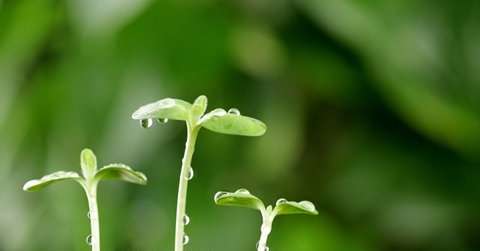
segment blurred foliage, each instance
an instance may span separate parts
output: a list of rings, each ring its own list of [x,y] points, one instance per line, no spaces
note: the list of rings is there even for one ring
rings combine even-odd
[[[188,250],[253,250],[259,234],[260,219],[255,212],[216,207],[213,202],[214,191],[244,187],[273,203],[275,198],[308,199],[317,204],[320,214],[316,217],[287,217],[276,222],[270,240],[271,251],[303,251],[446,250],[471,251],[480,249],[480,169],[480,10],[480,1],[443,1],[265,0],[261,1],[165,0],[107,0],[2,0],[0,4],[0,222],[0,250],[16,251],[37,250],[88,250],[84,239],[88,235],[87,204],[76,185],[60,184],[61,190],[48,189],[34,195],[20,191],[24,181],[55,170],[74,170],[78,165],[78,152],[86,146],[94,149],[106,163],[120,161],[146,173],[151,181],[147,187],[125,186],[107,182],[100,187],[103,250],[172,250],[177,182],[185,133],[177,122],[143,131],[129,116],[138,105],[169,96],[190,100],[201,94],[209,96],[210,107],[238,107],[243,114],[261,118],[270,128],[262,138],[227,137],[205,131],[201,133],[193,163],[196,176],[191,184],[187,209],[192,221],[186,230],[191,238]]]

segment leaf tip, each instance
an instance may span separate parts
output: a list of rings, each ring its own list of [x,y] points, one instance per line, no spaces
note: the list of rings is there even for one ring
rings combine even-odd
[[[34,191],[33,187],[34,187],[38,184],[38,180],[30,180],[28,181],[23,185],[22,190],[28,192]]]
[[[138,172],[136,172],[139,177],[139,181],[141,181],[137,184],[143,185],[147,185],[148,182],[148,178],[147,177],[144,173],[140,172],[136,171]]]
[[[81,167],[84,177],[90,177],[94,175],[97,169],[97,162],[96,157],[94,153],[91,149],[87,148],[84,148],[81,152],[80,157]]]

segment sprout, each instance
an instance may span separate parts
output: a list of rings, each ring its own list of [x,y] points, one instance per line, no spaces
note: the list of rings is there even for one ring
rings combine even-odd
[[[299,202],[291,201],[282,198],[277,201],[275,207],[269,206],[265,207],[263,202],[260,199],[253,195],[247,190],[242,188],[234,192],[217,192],[214,197],[214,200],[217,205],[226,206],[231,206],[248,208],[258,210],[261,212],[262,218],[261,234],[260,239],[257,245],[257,251],[265,251],[269,250],[267,243],[268,237],[271,231],[273,221],[277,215],[299,214],[316,215],[318,214],[313,203],[309,201],[303,201]]]
[[[97,170],[97,163],[95,154],[89,149],[83,149],[80,155],[82,176],[75,172],[58,171],[38,179],[31,180],[25,183],[22,190],[29,191],[37,191],[51,184],[61,181],[70,180],[78,182],[83,188],[87,196],[89,207],[89,213],[88,213],[91,225],[91,234],[87,238],[87,243],[92,246],[92,251],[100,251],[100,228],[97,201],[97,187],[99,182],[104,179],[115,179],[137,184],[145,185],[147,182],[147,178],[143,173],[132,170],[131,168],[123,164],[113,164],[107,165]]]
[[[177,201],[176,223],[175,236],[175,251],[183,251],[183,246],[188,243],[189,238],[184,232],[186,213],[186,204],[188,181],[193,178],[193,170],[191,166],[192,157],[194,152],[196,140],[199,132],[202,127],[214,132],[233,135],[252,136],[261,136],[266,132],[267,126],[262,122],[253,118],[241,115],[237,108],[232,108],[228,112],[220,108],[215,109],[206,114],[208,100],[206,96],[202,95],[197,98],[192,104],[182,100],[169,98],[164,99],[143,106],[138,109],[132,114],[132,118],[136,120],[140,120],[141,125],[146,128],[151,127],[153,121],[181,120],[186,122],[187,130],[187,140],[181,168]]]

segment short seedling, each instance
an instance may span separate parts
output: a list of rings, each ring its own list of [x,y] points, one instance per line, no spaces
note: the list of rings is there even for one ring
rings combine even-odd
[[[189,242],[189,238],[184,232],[184,227],[190,220],[186,213],[186,204],[188,181],[193,178],[193,170],[191,166],[191,162],[198,133],[202,127],[218,133],[247,136],[260,136],[264,134],[266,130],[266,125],[262,122],[253,118],[242,116],[238,109],[233,108],[227,111],[223,109],[217,108],[206,114],[207,104],[207,97],[202,95],[197,98],[192,105],[188,102],[178,99],[166,98],[153,103],[148,104],[141,107],[132,114],[132,118],[140,121],[141,126],[145,128],[150,128],[156,120],[160,123],[165,123],[169,120],[178,120],[186,122],[187,130],[187,138],[180,175],[177,202],[175,237],[175,251],[183,251],[183,246]]]
[[[83,188],[87,196],[89,207],[88,216],[90,220],[91,230],[91,235],[88,235],[87,242],[92,247],[92,251],[100,251],[100,230],[99,217],[97,203],[97,187],[100,180],[109,179],[116,179],[138,184],[145,185],[147,182],[147,178],[143,173],[134,171],[129,167],[123,164],[109,164],[97,170],[97,164],[96,157],[90,149],[84,149],[81,153],[81,163],[82,177],[76,172],[59,171],[45,176],[40,179],[31,180],[25,183],[22,190],[29,191],[36,191],[56,182],[66,180],[72,180],[78,182]]]
[[[262,218],[261,234],[259,242],[257,244],[257,251],[268,251],[267,240],[272,228],[272,224],[275,217],[279,215],[298,214],[317,215],[318,213],[313,203],[309,201],[303,201],[299,202],[289,201],[283,198],[278,200],[274,208],[270,205],[266,207],[262,201],[247,190],[242,188],[232,193],[230,192],[217,192],[215,195],[214,200],[217,205],[228,206],[244,207],[258,210],[261,212]]]

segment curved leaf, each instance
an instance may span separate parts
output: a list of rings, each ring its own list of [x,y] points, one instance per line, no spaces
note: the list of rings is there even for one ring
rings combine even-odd
[[[129,166],[122,164],[110,164],[105,166],[99,170],[95,175],[95,180],[110,179],[117,179],[137,184],[145,185],[147,182],[147,177],[143,173],[136,171],[132,170]]]
[[[85,148],[87,149],[83,149],[80,155],[81,167],[83,176],[86,178],[92,177],[94,176],[96,171],[97,171],[97,162],[96,157],[92,150]]]
[[[215,195],[214,200],[217,205],[228,206],[244,207],[264,211],[265,207],[263,203],[260,199],[253,195],[246,189],[240,189],[233,193],[227,192],[217,192]]]
[[[298,214],[318,215],[318,211],[315,209],[315,205],[312,202],[308,201],[295,202],[293,201],[288,201],[284,199],[279,199],[274,210],[274,214],[277,215]]]
[[[80,182],[80,180],[82,180],[81,176],[77,173],[75,172],[71,172],[59,171],[48,175],[44,176],[40,179],[34,179],[29,181],[24,184],[23,189],[25,191],[36,191],[41,189],[55,182],[61,181],[64,180],[74,180]]]
[[[206,96],[204,95],[200,95],[202,96],[197,97],[192,106],[191,113],[192,111],[192,116],[194,120],[195,121],[203,115],[206,111],[208,103],[208,100]]]
[[[166,98],[143,106],[142,106],[135,111],[132,115],[132,119],[138,120],[151,119],[160,119],[183,120],[188,120],[190,110],[192,105],[184,100],[170,98]]]
[[[201,126],[212,131],[225,134],[237,135],[246,136],[259,136],[263,135],[266,131],[267,127],[264,123],[256,119],[250,117],[244,116],[239,114],[238,110],[232,109],[228,112],[222,109],[215,109],[203,117],[200,122]]]

